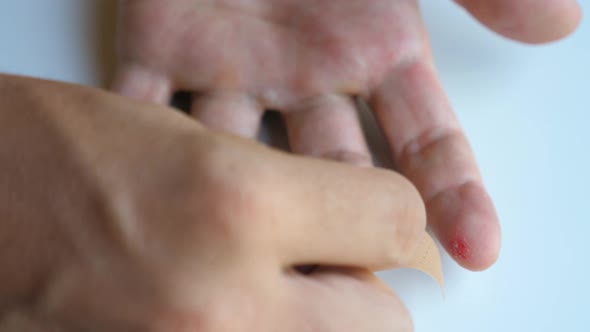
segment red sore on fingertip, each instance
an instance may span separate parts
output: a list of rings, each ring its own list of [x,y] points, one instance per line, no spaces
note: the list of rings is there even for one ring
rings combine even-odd
[[[457,259],[468,260],[472,257],[472,254],[470,246],[467,243],[463,238],[458,238],[451,242],[450,250],[453,257]]]

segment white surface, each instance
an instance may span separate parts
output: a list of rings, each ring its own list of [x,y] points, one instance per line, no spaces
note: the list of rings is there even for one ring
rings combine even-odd
[[[437,62],[450,98],[465,127],[478,156],[489,189],[496,203],[503,227],[503,248],[498,264],[484,273],[472,273],[461,270],[445,256],[446,296],[444,301],[434,282],[414,271],[400,271],[385,274],[405,300],[414,315],[417,331],[590,331],[590,289],[586,280],[590,262],[590,213],[588,207],[588,190],[590,186],[590,112],[588,101],[590,94],[590,23],[586,21],[574,36],[560,43],[538,47],[525,46],[505,40],[483,29],[464,13],[447,1],[423,1],[426,17],[431,30]],[[12,1],[2,0],[0,4],[0,72],[11,72],[100,86],[112,73],[113,1],[39,0]],[[590,1],[583,0],[586,11],[590,11]]]

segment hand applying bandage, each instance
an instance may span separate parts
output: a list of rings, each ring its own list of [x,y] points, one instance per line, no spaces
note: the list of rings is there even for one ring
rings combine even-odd
[[[397,297],[372,271],[403,266],[422,268],[424,254],[436,249],[425,233],[426,219],[423,202],[414,186],[398,174],[385,170],[356,168],[342,163],[299,157],[270,149],[251,141],[209,130],[197,122],[166,107],[137,102],[89,88],[11,76],[0,76],[0,165],[0,331],[46,332],[103,331],[295,332],[306,331],[336,332],[351,331],[391,332],[411,330],[411,318]],[[310,275],[297,272],[297,266],[318,265]]]

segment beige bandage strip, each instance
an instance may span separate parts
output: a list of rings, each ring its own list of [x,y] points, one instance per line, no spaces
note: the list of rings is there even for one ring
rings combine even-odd
[[[437,281],[444,293],[444,282],[441,257],[440,253],[436,244],[432,237],[427,233],[426,233],[417,249],[415,254],[410,264],[402,267],[406,268],[417,269],[427,274]]]

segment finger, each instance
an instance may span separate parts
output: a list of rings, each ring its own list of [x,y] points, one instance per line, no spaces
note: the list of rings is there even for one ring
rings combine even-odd
[[[304,276],[297,276],[292,279],[289,311],[292,315],[288,322],[289,331],[305,331],[310,330],[326,332],[341,332],[372,331],[378,332],[405,331],[413,331],[413,326],[411,318],[407,310],[396,295],[375,276],[368,271],[354,270],[337,270],[325,269],[310,277]]]
[[[552,41],[565,37],[574,31],[580,23],[582,15],[581,8],[577,1],[573,0],[522,0],[518,1],[510,0],[457,0],[455,1],[468,10],[474,17],[494,31],[512,39],[530,43],[539,43]]]
[[[447,250],[460,264],[467,268],[477,270],[484,269],[491,265],[497,258],[500,242],[500,232],[498,220],[492,202],[483,185],[473,153],[448,102],[435,72],[433,63],[429,60],[410,64],[391,73],[385,83],[374,92],[371,98],[371,102],[390,145],[398,168],[405,175],[416,185],[426,203],[429,225]]]
[[[293,152],[306,155],[348,162],[356,165],[367,166],[372,164],[370,154],[363,134],[358,115],[353,99],[347,96],[332,95],[315,98],[303,104],[285,114],[285,118],[290,142]]]
[[[273,228],[276,239],[277,253],[285,266],[302,265],[361,266],[376,270],[391,268],[404,265],[410,261],[424,234],[426,222],[423,203],[414,186],[401,176],[388,170],[354,167],[341,163],[281,154],[268,170],[279,175],[270,178],[275,188],[269,208],[269,213],[275,213]]]
[[[216,93],[198,94],[193,95],[193,102],[191,110],[191,114],[206,126],[210,128],[239,135],[243,137],[252,138],[256,137],[259,130],[260,124],[264,109],[255,99],[245,94],[225,92],[214,92]]]
[[[171,82],[167,76],[154,70],[149,69],[138,65],[121,65],[116,74],[113,86],[113,91],[122,95],[133,99],[161,104],[168,104],[171,98],[172,90],[172,86]]]

